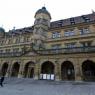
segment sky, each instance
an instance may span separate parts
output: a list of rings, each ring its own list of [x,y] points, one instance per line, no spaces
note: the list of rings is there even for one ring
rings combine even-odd
[[[0,27],[3,27],[7,33],[8,29],[9,30],[13,29],[14,26],[16,29],[32,26],[34,23],[34,19],[35,21],[34,16],[36,11],[44,6],[45,6],[48,11],[50,12],[52,19],[51,21],[54,21],[68,18],[72,17],[79,16],[87,14],[92,13],[92,9],[93,10],[95,11],[95,0],[0,0]]]

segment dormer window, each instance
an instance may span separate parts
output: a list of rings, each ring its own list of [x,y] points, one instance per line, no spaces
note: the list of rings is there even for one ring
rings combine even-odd
[[[85,22],[90,22],[90,18],[89,18],[86,16],[82,16],[82,18],[83,18]]]
[[[58,26],[62,26],[63,24],[63,20],[59,20],[61,21],[58,21]]]
[[[75,24],[74,18],[70,18],[70,22],[71,24]]]

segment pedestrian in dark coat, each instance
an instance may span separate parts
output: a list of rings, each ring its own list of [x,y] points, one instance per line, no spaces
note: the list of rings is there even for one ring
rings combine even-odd
[[[0,84],[2,88],[3,86],[4,76],[2,76],[0,80]]]

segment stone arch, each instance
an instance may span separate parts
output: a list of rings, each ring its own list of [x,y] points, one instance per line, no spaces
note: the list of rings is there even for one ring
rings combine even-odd
[[[8,67],[8,63],[6,62],[4,63],[3,64],[1,70],[1,76],[5,76],[7,72]]]
[[[34,75],[35,63],[31,61],[30,61],[26,63],[24,67],[24,77],[33,78],[34,78]]]
[[[54,71],[55,67],[53,63],[50,61],[45,61],[43,64],[42,62],[41,69],[40,79],[43,79],[54,80],[55,75],[54,77]]]
[[[73,63],[70,61],[64,61],[61,65],[61,79],[64,80],[75,80],[75,72]]]
[[[12,71],[11,76],[14,77],[18,77],[18,76],[20,65],[18,62],[15,62],[12,67]]]
[[[83,76],[83,80],[88,81],[95,81],[95,62],[94,62],[91,60],[85,60],[82,64],[82,68]]]

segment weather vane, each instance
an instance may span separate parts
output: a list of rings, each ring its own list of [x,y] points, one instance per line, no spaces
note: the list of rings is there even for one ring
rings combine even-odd
[[[44,2],[44,6],[45,8],[45,4]]]
[[[3,24],[0,26],[3,27]]]

